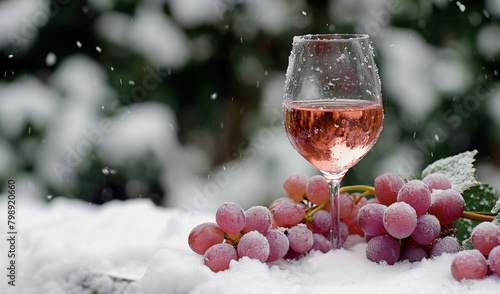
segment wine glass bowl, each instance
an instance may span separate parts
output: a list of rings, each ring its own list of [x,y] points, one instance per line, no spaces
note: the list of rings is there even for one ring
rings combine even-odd
[[[330,197],[332,216],[332,246],[338,249],[340,237],[338,211],[334,205],[340,182],[347,171],[364,157],[376,142],[382,128],[383,114],[380,80],[374,60],[373,49],[368,36],[364,34],[332,34],[330,35],[307,35],[294,37],[286,77],[284,101],[284,123],[286,132],[291,144],[297,152],[322,172],[330,186]]]

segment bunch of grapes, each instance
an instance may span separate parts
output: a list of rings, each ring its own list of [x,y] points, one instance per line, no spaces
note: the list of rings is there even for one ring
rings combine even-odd
[[[496,275],[500,276],[500,227],[490,222],[482,222],[473,229],[471,236],[472,243],[475,249],[462,251],[455,255],[451,265],[451,271],[454,278],[459,281],[465,279],[481,279],[489,275]]]
[[[192,229],[188,239],[189,245],[193,251],[204,256],[204,263],[215,272],[228,269],[231,261],[246,257],[264,262],[271,262],[283,259],[299,259],[312,249],[324,252],[331,250],[331,216],[329,210],[329,194],[327,181],[320,175],[309,178],[301,174],[293,174],[288,176],[283,185],[287,197],[278,198],[268,208],[261,206],[254,206],[245,211],[235,203],[224,203],[218,209],[215,217],[216,223],[210,222],[201,224]],[[339,202],[342,220],[349,220],[350,227],[346,222],[341,222],[341,243],[345,242],[350,230],[355,230],[355,218],[359,209],[354,203],[354,198],[347,193],[342,193]],[[358,225],[357,234],[362,233]]]
[[[375,262],[385,262],[392,265],[399,260],[406,260],[413,262],[439,255],[445,252],[451,253],[458,252],[461,248],[457,239],[452,236],[452,224],[461,217],[465,207],[465,202],[461,194],[452,189],[450,180],[444,175],[440,173],[431,174],[422,180],[412,180],[405,182],[395,174],[388,173],[378,176],[375,180],[374,186],[376,198],[373,203],[368,203],[360,209],[357,220],[368,241],[366,253],[368,259]]]

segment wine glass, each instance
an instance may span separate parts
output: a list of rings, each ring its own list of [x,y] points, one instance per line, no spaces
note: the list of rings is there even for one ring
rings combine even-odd
[[[299,154],[320,170],[328,182],[330,196],[330,210],[332,218],[331,242],[334,249],[342,247],[339,210],[337,203],[340,182],[348,170],[363,158],[376,142],[382,129],[383,112],[380,81],[374,59],[373,47],[367,34],[318,34],[294,37],[286,75],[284,102],[284,124],[289,141]]]

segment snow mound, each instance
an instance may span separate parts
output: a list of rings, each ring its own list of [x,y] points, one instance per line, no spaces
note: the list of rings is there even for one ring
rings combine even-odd
[[[141,293],[234,293],[235,288],[241,293],[401,293],[494,293],[500,285],[500,278],[491,276],[482,280],[458,282],[451,275],[450,266],[454,255],[448,254],[415,263],[397,263],[392,266],[373,263],[366,258],[366,244],[363,239],[355,236],[348,239],[346,248],[325,253],[314,251],[299,260],[289,261],[282,260],[266,264],[247,258],[231,261],[229,270],[214,273],[203,264],[203,257],[191,251],[187,243],[189,232],[197,224],[215,219],[213,215],[200,213],[195,214],[177,209],[155,207],[148,199],[129,200],[125,202],[115,201],[99,206],[63,198],[53,198],[48,204],[24,198],[17,207],[18,248],[16,288],[4,283],[0,284],[1,293]],[[0,263],[6,265],[7,254],[0,254]],[[7,202],[0,201],[0,210],[5,211]],[[1,252],[8,252],[4,241],[0,246]],[[0,234],[6,236],[5,226],[1,226]]]

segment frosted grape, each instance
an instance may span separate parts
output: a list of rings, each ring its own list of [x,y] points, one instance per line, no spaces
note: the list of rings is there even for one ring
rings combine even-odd
[[[338,203],[339,207],[339,215],[341,219],[344,219],[349,218],[354,207],[353,199],[349,193],[340,193],[338,197],[338,201],[336,198],[336,203]]]
[[[348,226],[348,232],[350,235],[354,235],[365,236],[365,233],[360,226],[358,222],[358,217],[353,218]]]
[[[375,203],[371,203],[363,206],[360,210],[358,214],[358,221],[359,225],[364,232],[369,235],[374,236],[385,234],[388,233],[384,226],[383,219],[384,212],[387,206],[381,204]]]
[[[487,262],[485,258],[479,250],[465,250],[467,251],[462,251],[456,254],[452,261],[451,268],[451,273],[455,280],[459,281],[465,279],[480,279],[484,278],[487,274],[488,270]]]
[[[310,178],[307,182],[305,191],[308,199],[311,202],[318,205],[326,201],[329,197],[329,191],[328,184],[326,180],[323,176],[317,175]]]
[[[308,180],[306,176],[302,174],[292,174],[287,177],[284,182],[283,186],[287,196],[297,202],[301,202],[305,197],[305,193],[306,185]]]
[[[441,226],[438,219],[433,215],[428,214],[424,214],[417,218],[417,224],[411,236],[413,240],[422,245],[428,245],[432,243],[436,239],[440,237]]]
[[[376,197],[380,203],[388,206],[389,205],[397,201],[398,191],[403,187],[404,183],[402,179],[396,175],[392,173],[387,173],[380,175],[375,179],[374,184],[374,188]]]
[[[431,195],[431,205],[429,209],[429,213],[435,215],[438,219],[442,225],[451,224],[460,218],[464,210],[465,202],[461,194],[451,188],[446,190],[435,190]]]
[[[398,261],[401,252],[398,241],[390,236],[386,235],[380,235],[372,238],[368,241],[366,249],[366,255],[369,260],[379,263],[383,261],[390,265],[392,265]]]
[[[400,260],[406,260],[410,262],[416,262],[429,257],[428,251],[424,246],[414,242],[407,242],[404,247],[401,251]]]
[[[271,213],[267,207],[261,206],[254,206],[250,208],[245,212],[245,220],[244,231],[247,232],[255,230],[265,235],[267,234],[271,227],[271,221],[272,217]]]
[[[428,187],[431,191],[436,190],[444,190],[451,189],[452,187],[451,183],[448,177],[445,175],[441,173],[434,173],[427,176],[422,180]]]
[[[500,245],[495,247],[490,251],[489,257],[488,255],[488,260],[491,271],[497,275],[500,276]]]
[[[204,259],[204,264],[209,267],[212,271],[217,272],[222,271],[228,269],[231,260],[237,260],[238,256],[236,250],[232,245],[225,243],[217,244],[212,246],[205,252]]]
[[[234,203],[228,202],[223,204],[217,209],[215,217],[216,221],[218,225],[225,233],[230,234],[236,234],[240,232],[243,228],[245,224],[245,217],[243,209],[238,205]]]
[[[404,202],[397,202],[392,204],[384,211],[383,220],[384,226],[388,233],[395,238],[402,239],[410,236],[413,232],[417,224],[417,216],[414,208],[408,204]]]
[[[430,257],[434,257],[442,255],[444,253],[455,253],[460,251],[461,250],[461,246],[459,245],[458,241],[455,237],[449,236],[447,236],[443,238],[439,238],[432,246],[430,250],[429,255]]]
[[[325,210],[318,210],[312,217],[313,222],[307,222],[307,227],[314,233],[323,233],[330,229],[331,229],[331,217],[330,213]]]
[[[327,239],[324,235],[316,233],[314,233],[313,236],[314,242],[313,240],[313,245],[311,249],[312,250],[317,250],[322,252],[325,253],[331,250],[332,249],[332,245],[331,241]]]
[[[237,252],[239,257],[248,257],[252,259],[257,259],[264,263],[268,259],[270,252],[270,246],[268,241],[265,236],[257,231],[252,231],[243,235],[240,240],[237,247]]]
[[[430,206],[431,202],[431,194],[429,188],[422,181],[418,180],[412,180],[403,185],[403,186],[399,191],[397,198],[397,201],[401,202],[405,202],[411,205],[415,210],[418,216],[425,214],[428,210]]]
[[[490,222],[482,222],[475,227],[472,232],[471,237],[474,248],[480,251],[483,255],[488,256],[491,250],[496,246],[500,245],[500,227]]]
[[[275,225],[279,227],[291,227],[295,226],[302,221],[306,213],[306,206],[300,203],[298,203],[289,198],[282,197],[277,199],[270,205],[269,209],[272,215]]]
[[[341,219],[339,227],[340,231],[340,244],[341,244],[345,243],[349,235],[349,230],[347,224],[343,221]],[[323,235],[329,240],[331,240],[332,234],[331,235],[331,230],[327,230]]]
[[[204,255],[207,250],[212,246],[216,244],[224,242],[224,233],[216,223],[206,222],[208,223],[203,223],[193,228],[188,237],[188,243],[191,249],[195,252],[199,254]]]
[[[295,226],[287,230],[287,235],[291,249],[298,253],[305,253],[311,249],[314,241],[313,234],[305,225],[301,224]]]
[[[287,237],[282,231],[278,230],[270,230],[265,237],[267,238],[270,248],[269,256],[268,257],[267,262],[271,262],[279,260],[283,258],[287,253],[289,249],[289,242]]]

